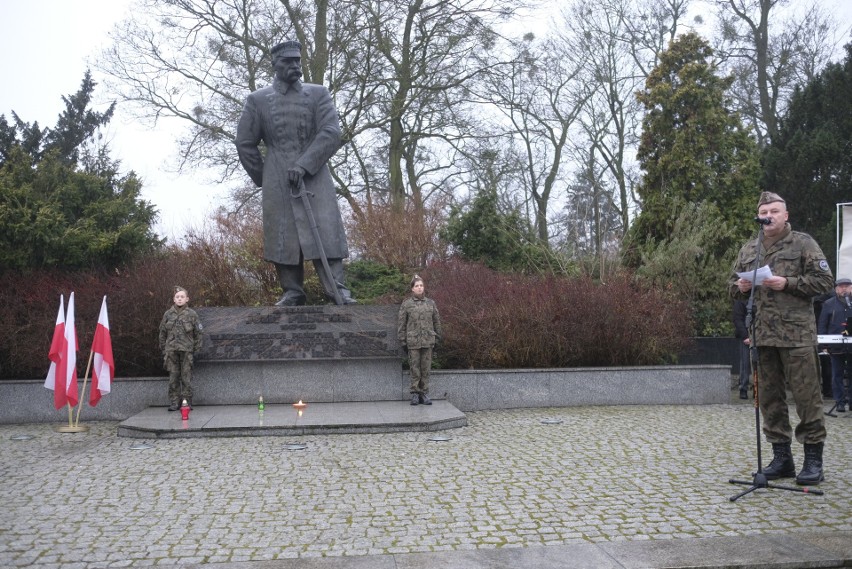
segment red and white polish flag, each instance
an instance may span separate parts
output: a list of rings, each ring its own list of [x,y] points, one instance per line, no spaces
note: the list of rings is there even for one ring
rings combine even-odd
[[[78,387],[78,381],[76,365],[76,354],[78,347],[75,325],[74,292],[72,292],[69,298],[69,302],[65,320],[65,375],[64,382],[66,390],[66,395],[67,403],[72,407],[76,406],[79,400]]]
[[[106,296],[104,296],[92,345],[93,358],[92,379],[92,385],[89,404],[95,407],[103,395],[110,393],[115,369],[111,341],[106,300]]]
[[[54,391],[54,404],[56,409],[59,409],[66,405],[67,401],[64,386],[64,380],[66,376],[64,357],[66,352],[65,345],[65,326],[64,295],[60,295],[60,305],[57,316],[53,335],[48,357],[51,363],[44,385],[46,388]],[[57,378],[59,378],[60,388],[56,389]]]

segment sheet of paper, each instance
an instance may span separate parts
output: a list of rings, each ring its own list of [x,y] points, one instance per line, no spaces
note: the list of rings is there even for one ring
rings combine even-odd
[[[768,265],[764,265],[758,269],[756,275],[755,275],[754,271],[741,272],[737,273],[740,278],[747,281],[752,281],[753,278],[756,279],[753,284],[756,285],[760,285],[764,280],[773,276],[771,270]]]

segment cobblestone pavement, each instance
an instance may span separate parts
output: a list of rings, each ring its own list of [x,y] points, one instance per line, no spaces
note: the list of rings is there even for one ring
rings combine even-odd
[[[756,465],[754,411],[750,404],[704,406],[625,406],[528,409],[468,413],[468,427],[435,433],[184,439],[144,441],[116,437],[116,422],[91,423],[88,434],[63,434],[44,424],[0,426],[0,566],[57,569],[147,566],[288,559],[327,556],[357,556],[724,536],[774,535],[852,530],[852,413],[827,418],[829,435],[825,451],[824,497],[763,488],[732,503],[729,498],[743,488],[727,483],[731,477],[749,480]],[[802,462],[802,446],[793,443],[797,466]],[[286,450],[289,442],[307,445],[304,450]],[[431,441],[437,434],[452,440]]]

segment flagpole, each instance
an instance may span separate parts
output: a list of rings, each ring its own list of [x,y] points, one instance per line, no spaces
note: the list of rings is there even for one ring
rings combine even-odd
[[[59,426],[55,428],[56,431],[62,433],[72,433],[87,432],[89,429],[89,427],[85,425],[81,426],[73,424],[73,409],[70,404],[66,403],[67,408],[68,406],[69,424],[66,426]]]
[[[80,398],[78,405],[75,423],[74,423],[76,427],[79,427],[79,419],[80,413],[84,403],[87,384],[92,363],[93,359],[94,353],[91,349],[90,351],[90,357],[89,355],[87,366],[84,377],[84,381]]]
[[[68,426],[61,426],[56,428],[56,431],[63,433],[77,433],[90,431],[87,425],[80,426],[78,422],[79,422],[80,409],[78,407],[76,423],[73,420],[73,409],[69,403],[66,403],[68,408],[69,420]],[[86,386],[86,382],[88,378],[89,370],[89,366],[91,365],[92,357],[92,353],[90,352],[89,364],[87,366],[83,387],[83,395],[81,395],[78,403],[79,407],[82,407]]]

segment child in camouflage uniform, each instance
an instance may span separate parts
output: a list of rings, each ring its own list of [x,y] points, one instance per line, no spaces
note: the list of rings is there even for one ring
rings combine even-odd
[[[192,404],[191,372],[193,364],[193,353],[199,350],[202,344],[202,325],[196,312],[188,307],[189,297],[185,289],[175,286],[174,305],[165,312],[159,327],[159,345],[164,354],[164,367],[169,373],[169,411],[176,411],[184,398],[191,408]]]
[[[425,297],[425,287],[423,279],[415,275],[410,284],[412,295],[403,302],[398,313],[398,339],[402,348],[408,351],[411,377],[411,405],[431,405],[432,403],[428,396],[429,388],[429,374],[431,366],[433,348],[442,335],[441,323],[437,307],[433,301]]]

